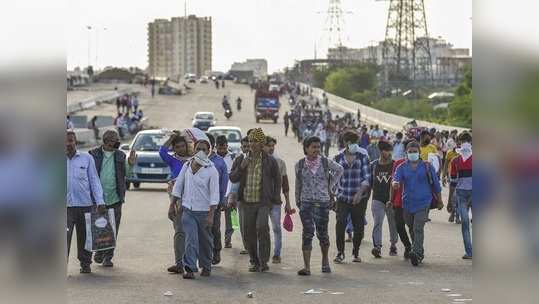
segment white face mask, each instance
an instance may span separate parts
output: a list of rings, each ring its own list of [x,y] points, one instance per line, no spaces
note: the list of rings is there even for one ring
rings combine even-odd
[[[473,156],[472,155],[472,145],[469,143],[463,143],[459,149],[457,149],[457,153],[459,153],[462,157],[465,162],[469,157]]]
[[[360,146],[357,144],[349,144],[348,147],[348,151],[353,154],[355,154],[359,152],[360,150]]]

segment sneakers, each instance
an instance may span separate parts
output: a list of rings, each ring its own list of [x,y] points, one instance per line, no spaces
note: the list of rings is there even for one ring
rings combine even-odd
[[[170,273],[179,274],[183,274],[184,272],[183,267],[175,265],[168,267],[167,270]]]
[[[250,272],[258,272],[259,270],[259,266],[257,265],[251,265],[248,270]]]
[[[414,266],[418,266],[423,261],[423,257],[413,252],[411,252],[410,255],[410,260],[412,265]]]
[[[269,271],[269,266],[266,264],[262,265],[261,264],[259,271],[261,272],[265,272]]]
[[[361,263],[362,261],[358,254],[355,254],[353,255],[354,257],[352,261],[352,262],[357,263]]]
[[[219,264],[221,260],[220,253],[221,252],[218,251],[214,252],[214,253],[212,261],[212,265],[217,265]]]
[[[393,246],[390,247],[389,256],[397,256],[398,254],[397,247],[393,245]]]
[[[225,242],[225,244],[224,248],[232,248],[232,246],[231,242]]]
[[[353,236],[351,232],[349,232],[348,234],[347,232],[348,238],[344,241],[347,242],[352,242],[353,238]]]
[[[299,276],[310,276],[311,274],[310,270],[304,269],[299,270],[297,273]]]
[[[331,269],[330,265],[322,265],[321,270],[322,273],[330,273],[332,272]]]
[[[241,250],[240,253],[241,255],[245,255],[248,254],[248,251],[245,249]]]
[[[404,257],[405,261],[406,260],[410,259],[410,256],[411,248],[405,248]]]
[[[448,222],[453,223],[455,220],[455,215],[456,214],[452,213],[451,214],[449,217]]]
[[[462,259],[467,260],[472,260],[472,256],[470,255],[465,254],[462,258]]]
[[[211,273],[209,270],[203,269],[201,272],[200,276],[203,277],[208,277],[212,274]]]
[[[345,257],[344,253],[338,253],[334,260],[334,262],[338,264],[342,264],[345,258]]]
[[[91,273],[91,267],[88,265],[83,265],[82,267],[81,265],[80,272],[82,274],[87,274]]]
[[[281,257],[279,256],[273,256],[272,261],[273,264],[277,264],[281,263]]]
[[[374,257],[379,259],[380,257],[381,259],[381,249],[379,248],[373,248],[371,252]]]
[[[105,259],[103,262],[102,266],[105,267],[113,267],[114,265],[112,261],[110,260],[112,259]]]
[[[97,253],[95,254],[94,255],[94,262],[98,264],[99,264],[103,263],[104,257],[102,254]]]
[[[195,279],[195,276],[193,272],[186,271],[183,275],[183,279]]]

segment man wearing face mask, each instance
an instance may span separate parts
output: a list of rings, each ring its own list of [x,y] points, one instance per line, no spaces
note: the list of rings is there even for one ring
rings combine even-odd
[[[395,172],[392,185],[393,189],[397,189],[402,186],[403,192],[402,197],[404,218],[407,226],[413,229],[413,240],[412,251],[409,256],[413,266],[418,266],[424,257],[424,226],[427,221],[432,199],[434,194],[439,200],[438,209],[444,208],[441,202],[441,188],[439,180],[433,167],[420,159],[419,146],[416,141],[408,143],[406,148],[407,156],[407,160],[398,167]]]
[[[368,200],[370,193],[370,182],[371,178],[369,158],[358,144],[359,138],[356,132],[352,131],[347,131],[343,136],[343,141],[346,147],[342,152],[335,156],[334,160],[344,168],[344,172],[338,184],[336,210],[336,240],[338,253],[334,261],[341,264],[345,258],[345,230],[348,216],[350,215],[354,230],[353,239],[353,262],[361,262],[359,255],[359,250],[364,234],[364,219]]]
[[[185,234],[185,251],[183,255],[182,262],[185,271],[183,279],[195,279],[194,273],[198,271],[198,267],[202,268],[201,276],[206,277],[211,275],[212,253],[212,229],[214,216],[220,200],[219,193],[220,189],[218,172],[208,155],[210,151],[210,143],[204,139],[198,141],[195,147],[196,154],[182,169],[178,176],[171,195],[171,204],[169,210],[169,217],[180,216]]]
[[[126,155],[118,149],[120,144],[119,136],[117,132],[113,130],[106,130],[102,137],[103,141],[102,146],[89,151],[89,153],[94,159],[96,168],[102,185],[104,201],[107,209],[113,209],[114,211],[116,226],[116,233],[118,233],[122,212],[122,204],[124,203],[126,188],[126,180],[127,170],[136,163],[136,154],[134,150],[131,150],[126,167]],[[94,259],[96,263],[101,264],[105,267],[113,267],[112,259],[114,255],[114,249],[102,251],[95,252]]]
[[[451,161],[451,176],[452,188],[454,188],[457,202],[457,211],[461,217],[462,233],[465,250],[465,255],[461,258],[466,259],[472,259],[472,239],[470,231],[470,225],[469,212],[472,208],[472,170],[473,166],[472,159],[472,137],[469,133],[465,132],[458,137],[458,141],[461,147],[457,151],[459,155]]]

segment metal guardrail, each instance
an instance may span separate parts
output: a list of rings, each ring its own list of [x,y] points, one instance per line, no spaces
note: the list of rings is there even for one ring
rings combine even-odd
[[[137,93],[141,91],[130,88],[126,88],[124,89],[120,89],[116,91],[110,93],[83,99],[81,101],[73,103],[67,105],[67,113],[71,114],[75,113],[79,111],[90,109],[103,102],[113,102],[117,98],[123,95],[128,94]]]
[[[402,131],[404,126],[414,119],[389,113],[340,97],[324,91],[324,90],[317,88],[313,88],[313,95],[321,100],[322,100],[322,93],[325,92],[328,99],[330,108],[336,108],[344,112],[349,112],[355,115],[359,109],[361,113],[362,120],[366,120],[374,124],[378,124],[380,127],[395,131]],[[438,124],[431,122],[419,120],[416,120],[417,124],[422,127],[435,128],[438,130],[457,130],[459,133],[469,129],[458,127]]]

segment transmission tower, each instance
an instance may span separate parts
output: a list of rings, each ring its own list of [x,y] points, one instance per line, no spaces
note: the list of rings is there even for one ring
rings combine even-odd
[[[384,79],[382,88],[386,94],[389,91],[397,89],[402,91],[412,89],[415,95],[417,87],[429,86],[433,84],[432,61],[430,49],[430,42],[426,19],[424,0],[390,0],[385,38],[383,49]]]
[[[343,48],[344,34],[345,36],[344,29],[345,25],[344,16],[346,14],[352,14],[348,11],[343,11],[341,4],[341,0],[329,0],[329,6],[326,12],[318,12],[326,14],[326,27],[325,31],[327,32],[327,48],[337,48],[338,52],[342,52]],[[342,60],[342,54],[339,54],[339,56]]]

